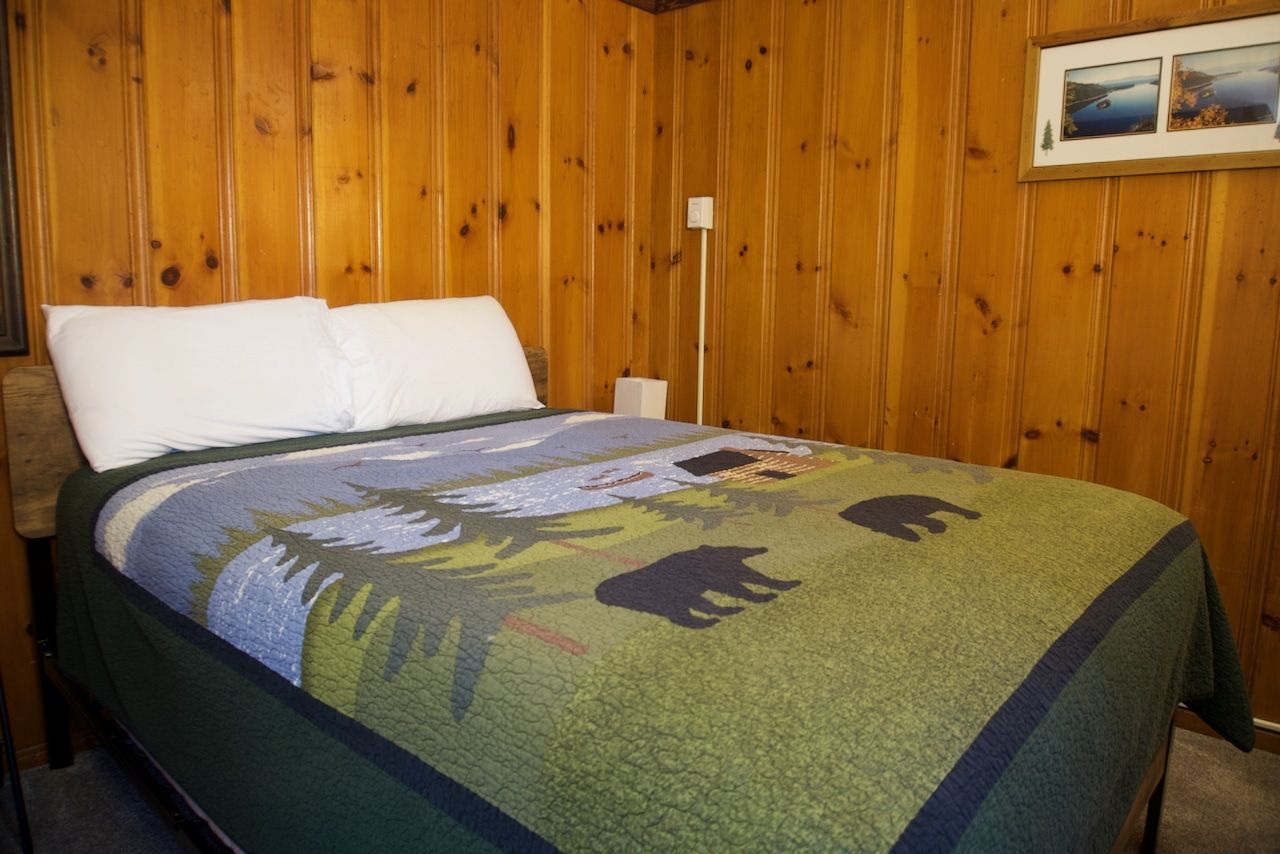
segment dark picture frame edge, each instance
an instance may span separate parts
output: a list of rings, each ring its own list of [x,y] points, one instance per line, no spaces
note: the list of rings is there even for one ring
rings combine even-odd
[[[13,101],[11,87],[9,36],[9,2],[0,0],[0,20],[4,20],[0,32],[0,143],[2,159],[0,163],[0,356],[26,355],[29,351],[19,233],[18,206],[14,143]]]

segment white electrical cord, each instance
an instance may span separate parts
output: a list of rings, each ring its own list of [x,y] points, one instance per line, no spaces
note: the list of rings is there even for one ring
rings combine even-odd
[[[697,375],[697,395],[696,418],[698,425],[703,425],[704,377],[705,349],[707,255],[707,228],[701,228],[701,237],[699,297],[699,321]]]

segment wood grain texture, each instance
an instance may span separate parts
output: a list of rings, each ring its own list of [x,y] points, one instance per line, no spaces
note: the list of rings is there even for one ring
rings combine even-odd
[[[627,231],[628,258],[624,279],[631,291],[630,303],[623,308],[629,315],[629,366],[632,375],[652,376],[650,356],[650,338],[653,256],[654,200],[652,192],[655,142],[652,132],[654,121],[655,50],[647,47],[655,45],[656,17],[632,12],[629,22],[629,38],[632,48],[628,87],[632,100],[632,113],[628,136],[632,146],[630,157],[627,221],[633,225]]]
[[[550,268],[550,395],[566,406],[586,406],[590,371],[587,331],[588,246],[594,238],[588,213],[587,176],[589,106],[587,68],[595,53],[589,50],[586,8],[573,0],[548,0],[545,10],[544,53],[558,57],[556,66],[547,80],[544,96],[549,102],[564,106],[552,119],[550,131],[549,215],[551,222],[549,238]]]
[[[768,3],[769,14],[764,14],[763,3],[728,2],[724,26],[728,27],[724,96],[728,101],[728,143],[725,150],[726,191],[713,237],[727,247],[722,281],[726,296],[720,310],[722,335],[710,338],[712,347],[723,348],[720,401],[705,408],[717,412],[722,426],[748,430],[767,430],[767,385],[771,379],[768,351],[773,297],[774,234],[776,181],[776,140],[782,125],[777,119],[777,62],[782,11],[778,2]],[[682,249],[681,323],[677,330],[682,376],[675,411],[690,421],[694,395],[684,390],[695,388],[698,281],[697,275],[698,243],[690,236]],[[690,23],[701,20],[717,24],[714,44],[708,36],[690,31],[685,79],[698,82],[697,100],[686,99],[686,138],[705,139],[707,133],[695,131],[695,122],[716,112],[707,85],[719,83],[718,69],[709,69],[712,48],[718,43],[720,18],[710,18],[715,3],[684,12]],[[686,160],[685,196],[712,194],[715,164]],[[707,150],[699,144],[693,152]]]
[[[498,71],[496,155],[498,174],[497,240],[498,293],[519,335],[526,344],[542,342],[542,292],[539,277],[542,264],[542,228],[543,208],[540,188],[542,163],[541,105],[542,52],[540,40],[529,37],[529,33],[541,33],[543,9],[540,0],[520,0],[502,3],[498,20],[498,53],[502,60]]]
[[[1268,485],[1266,473],[1276,442],[1273,417],[1280,308],[1280,293],[1276,223],[1280,221],[1280,170],[1215,173],[1210,194],[1208,232],[1202,286],[1202,300],[1182,494],[1178,507],[1197,523],[1240,643],[1250,642],[1259,615],[1246,613],[1252,590],[1264,580],[1258,569],[1271,543],[1265,527],[1275,475]]]
[[[0,373],[46,358],[42,319],[39,309],[40,296],[47,291],[49,246],[45,208],[48,202],[41,117],[42,75],[27,74],[12,80],[16,190],[22,203],[19,239],[24,265],[24,293],[30,351],[27,356],[0,358]],[[25,561],[25,543],[6,525],[0,525],[0,666],[3,670],[15,745],[28,745],[27,750],[42,747],[41,712],[37,687],[37,654],[27,630],[33,617]],[[12,69],[40,67],[42,9],[32,0],[13,0],[7,6],[10,13],[6,22]],[[0,449],[0,518],[12,518],[7,441]]]
[[[147,182],[147,276],[155,305],[191,305],[218,302],[223,298],[223,257],[219,215],[220,195],[217,114],[215,7],[206,0],[183,0],[171,3],[143,4],[141,81],[130,82],[142,88],[147,169],[156,179]],[[173,32],[189,35],[181,40],[172,38]]]
[[[10,28],[23,255],[32,356],[0,359],[0,371],[46,359],[40,303],[189,304],[316,294],[334,304],[483,293],[501,299],[524,342],[551,347],[550,404],[611,408],[612,379],[628,370],[648,369],[653,147],[656,18],[612,0],[290,0],[142,2],[138,0],[11,0]],[[0,631],[10,703],[24,757],[40,755],[34,660],[23,628],[29,618],[22,544],[14,530],[0,528]],[[597,234],[595,210],[616,226],[610,236]],[[591,335],[597,326],[611,336],[606,346]],[[599,163],[606,163],[608,181],[593,178]],[[609,353],[597,366],[590,355],[598,350]],[[605,37],[613,53],[601,60]]]
[[[957,0],[947,3],[836,4],[833,33],[808,33],[800,60],[789,41],[824,4],[712,1],[658,20],[655,116],[675,137],[654,147],[655,238],[670,261],[656,265],[650,309],[655,372],[671,380],[669,412],[692,421],[695,289],[690,287],[691,240],[680,234],[684,197],[703,194],[714,171],[725,175],[711,257],[723,259],[722,325],[710,341],[726,366],[706,405],[730,426],[797,435],[806,412],[817,411],[816,438],[933,453],[957,459],[1095,480],[1150,496],[1188,513],[1202,534],[1230,611],[1257,707],[1280,719],[1280,453],[1280,294],[1275,267],[1280,169],[1017,183],[1020,112],[1009,108],[1020,91],[1028,36],[1196,11],[1199,0]],[[803,169],[793,150],[809,134],[822,86],[835,86],[831,169]],[[827,295],[819,315],[808,314],[815,281],[796,269],[831,228]],[[717,91],[698,70],[705,57],[698,29],[713,18],[721,24],[724,68]],[[707,117],[721,114],[719,162],[709,163]],[[817,352],[814,385],[795,370]],[[830,226],[814,211],[830,198]]]
[[[1188,176],[1124,178],[1119,189],[1118,210],[1110,262],[1112,269],[1106,348],[1105,374],[1101,394],[1097,466],[1093,480],[1160,500],[1164,492],[1170,420],[1173,416],[1183,268],[1186,261],[1192,182]]]
[[[628,361],[629,320],[631,297],[625,278],[628,258],[627,229],[636,225],[627,222],[632,146],[631,134],[601,137],[599,130],[606,127],[630,127],[634,117],[630,98],[616,98],[612,93],[629,92],[634,50],[630,40],[629,17],[640,13],[615,3],[598,7],[592,35],[592,76],[594,96],[594,156],[589,166],[593,234],[591,251],[594,272],[589,289],[591,328],[589,334],[592,372],[589,408],[611,412],[615,378],[631,373]]]
[[[1231,612],[1258,714],[1280,719],[1280,400],[1279,169],[1016,184],[1017,99],[1026,36],[1194,10],[1199,0],[897,0],[886,4],[713,0],[654,17],[608,0],[342,0],[264,0],[230,4],[143,4],[135,0],[13,0],[10,25],[23,254],[33,358],[0,360],[0,371],[45,359],[39,303],[174,303],[318,293],[334,302],[492,292],[505,303],[524,341],[548,347],[550,404],[603,407],[611,381],[627,369],[670,380],[669,413],[692,421],[696,376],[698,234],[683,228],[686,197],[715,195],[718,221],[710,236],[707,412],[713,423],[878,446],[886,445],[1103,481],[1154,496],[1189,514],[1201,532]],[[0,530],[0,632],[20,647],[27,615],[21,541]],[[29,651],[3,658],[21,748],[40,744]],[[157,133],[183,112],[177,80],[193,81],[188,135],[159,152]],[[219,267],[189,289],[204,248],[218,249]],[[155,276],[175,261],[184,271],[172,290]]]
[[[7,372],[3,381],[3,393],[9,472],[12,483],[13,519],[17,532],[28,539],[53,536],[55,529],[55,508],[62,481],[71,473],[84,465],[53,370],[48,366],[17,367]]]
[[[495,147],[490,144],[492,128],[488,106],[493,95],[493,77],[496,70],[490,3],[445,3],[442,30],[444,34],[443,70],[445,111],[444,212],[446,234],[445,291],[448,296],[475,296],[492,291],[492,238],[496,216],[490,166]]]
[[[724,104],[720,94],[734,66],[727,53],[725,16],[730,13],[728,5],[708,4],[684,12],[683,49],[677,58],[684,86],[676,140],[683,164],[675,192],[674,241],[666,258],[672,276],[673,322],[671,343],[673,383],[679,391],[668,404],[668,412],[689,422],[696,419],[698,306],[701,235],[686,227],[686,200],[693,196],[719,196],[720,217],[729,218],[734,197],[721,190],[721,177],[726,164],[725,151],[726,112],[733,104]],[[711,241],[707,259],[706,380],[704,421],[717,424],[727,417],[716,404],[723,396],[710,390],[721,387],[720,372],[714,366],[733,360],[720,346],[718,331],[728,322],[722,296],[730,285]]]
[[[38,19],[39,61],[44,64],[41,115],[47,190],[50,200],[46,210],[49,266],[50,301],[61,303],[131,304],[137,272],[132,265],[129,225],[130,190],[127,136],[126,86],[138,85],[128,79],[123,9],[120,1],[95,3],[55,0],[45,4]],[[22,79],[23,71],[16,68],[15,79]]]
[[[923,454],[935,453],[947,390],[942,368],[948,359],[952,325],[948,319],[954,299],[954,226],[959,148],[963,138],[963,115],[958,113],[956,87],[963,79],[967,63],[967,43],[951,35],[967,31],[965,4],[957,2],[941,6],[925,3],[906,2],[901,39],[901,104],[897,131],[899,139],[913,142],[900,150],[897,165],[893,250],[889,318],[884,447]]]
[[[373,247],[370,240],[371,210],[370,130],[369,111],[377,81],[369,50],[369,1],[334,3],[312,0],[310,7],[310,55],[309,59],[311,124],[312,152],[316,294],[336,306],[373,300]]]
[[[380,63],[376,96],[379,100],[383,125],[395,132],[380,134],[381,162],[380,176],[383,219],[381,232],[384,280],[388,299],[429,298],[443,296],[443,280],[438,241],[431,238],[441,230],[442,175],[439,160],[441,145],[436,133],[441,105],[433,83],[439,73],[441,54],[438,7],[413,0],[384,0],[379,20]]]
[[[683,145],[684,59],[685,26],[684,15],[668,15],[655,18],[653,74],[653,113],[650,128],[653,160],[650,239],[651,248],[649,289],[649,375],[669,382],[668,412],[677,396],[674,377],[679,261],[675,258],[684,221],[682,191],[683,155],[676,157],[676,145]]]
[[[1009,91],[1015,90],[1022,73],[1022,51],[1031,22],[1027,6],[1000,0],[974,0],[970,30],[971,54],[962,174],[964,190],[961,205],[954,324],[954,352],[950,368],[950,398],[945,455],[990,465],[1003,465],[1015,451],[1007,425],[1016,419],[1009,387],[1018,380],[1020,318],[1024,315],[1028,284],[1025,266],[1032,245],[1027,225],[1032,191],[1009,180],[1017,171],[1019,116],[1006,108]]]
[[[1280,524],[1276,523],[1273,509],[1271,546],[1266,559],[1271,571],[1265,578],[1265,588],[1258,612],[1258,621],[1255,627],[1256,638],[1252,646],[1253,671],[1250,675],[1252,684],[1251,701],[1255,716],[1273,722],[1280,720]],[[1273,497],[1276,488],[1273,474]]]
[[[548,353],[544,347],[525,346],[524,351],[534,385],[537,399],[545,405],[548,401]]]
[[[824,317],[827,338],[821,402],[823,414],[820,434],[834,441],[857,445],[879,445],[883,427],[884,334],[887,328],[888,282],[892,240],[893,197],[899,76],[897,72],[900,40],[901,3],[872,4],[853,13],[846,7],[840,15],[837,36],[837,90],[834,134],[835,158],[832,175],[832,220],[829,259],[829,301]]]
[[[788,224],[776,231],[776,278],[773,284],[772,333],[773,348],[768,358],[772,389],[768,431],[798,437],[813,435],[821,340],[818,325],[821,297],[826,281],[824,228],[827,199],[811,190],[823,185],[830,135],[825,94],[834,90],[825,77],[835,66],[825,34],[834,33],[834,2],[815,2],[791,11],[786,17],[778,50],[780,57],[778,172],[777,203],[779,220]]]

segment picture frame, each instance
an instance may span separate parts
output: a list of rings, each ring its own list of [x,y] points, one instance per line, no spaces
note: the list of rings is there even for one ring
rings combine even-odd
[[[1280,166],[1280,1],[1268,1],[1028,38],[1018,176],[1020,182],[1077,178]]]

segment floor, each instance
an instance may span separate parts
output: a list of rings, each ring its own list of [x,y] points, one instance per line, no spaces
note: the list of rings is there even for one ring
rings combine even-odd
[[[1280,755],[1258,751],[1245,755],[1217,739],[1179,730],[1174,743],[1160,847],[1162,854],[1186,854],[1194,852],[1280,852]],[[25,771],[23,778],[37,851],[68,852],[162,854],[181,851],[163,822],[147,807],[104,750],[98,749],[81,753],[72,767],[52,772],[43,767]],[[19,851],[10,787],[7,783],[0,793],[0,853]],[[1130,848],[1136,852],[1136,838]]]
[[[93,852],[100,854],[127,852],[142,854],[164,854],[183,851],[166,825],[139,795],[128,778],[124,776],[106,750],[99,748],[77,754],[75,764],[52,772],[46,765],[23,772],[23,786],[36,852]],[[8,779],[0,794],[0,852],[20,852],[12,794]]]
[[[1280,854],[1280,755],[1257,750],[1245,755],[1222,740],[1178,729],[1170,761],[1170,773],[1158,848],[1161,854],[1189,854],[1193,852],[1252,852],[1259,854]],[[1139,838],[1131,840],[1127,851],[1137,851]]]

